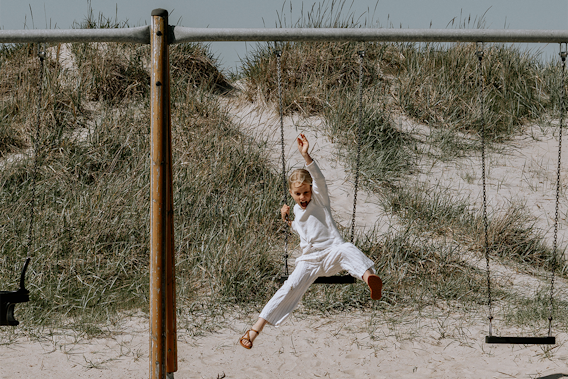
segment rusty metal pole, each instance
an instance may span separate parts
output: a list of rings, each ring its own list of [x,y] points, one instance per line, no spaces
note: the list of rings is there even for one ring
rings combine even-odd
[[[171,198],[172,190],[170,113],[169,84],[168,26],[168,11],[161,9],[157,9],[152,12],[152,18],[150,34],[151,52],[151,194],[150,217],[151,221],[150,256],[150,346],[149,363],[150,379],[166,379],[166,375],[171,378],[167,370],[168,325],[172,326],[172,322],[167,319],[175,316],[175,309],[168,309],[168,304],[173,307],[175,303],[175,289],[172,285],[168,285],[168,273],[173,284],[174,277],[172,265],[173,261],[173,202]],[[174,300],[168,302],[168,286],[170,290],[170,299]],[[175,342],[171,346],[175,352]],[[173,320],[175,330],[175,317]]]

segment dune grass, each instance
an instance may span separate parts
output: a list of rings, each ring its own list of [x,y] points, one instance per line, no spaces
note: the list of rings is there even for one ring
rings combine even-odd
[[[491,140],[502,139],[520,132],[527,121],[538,119],[549,106],[549,93],[544,78],[544,67],[537,56],[513,46],[495,45],[485,46],[483,60],[480,67],[476,53],[480,48],[474,44],[455,44],[448,46],[436,44],[402,45],[400,52],[405,58],[398,76],[397,96],[398,102],[404,111],[419,122],[438,128],[448,128],[457,131],[477,134],[481,132],[482,116],[479,105],[480,87],[479,80],[483,81],[484,115],[487,137]]]

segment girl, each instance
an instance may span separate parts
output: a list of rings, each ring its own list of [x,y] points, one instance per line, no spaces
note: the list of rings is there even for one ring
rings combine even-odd
[[[295,221],[289,221],[290,207],[284,204],[281,210],[282,219],[300,236],[302,255],[296,259],[295,268],[293,272],[263,309],[258,320],[240,339],[240,345],[251,350],[254,341],[267,323],[278,326],[285,320],[297,305],[308,288],[318,276],[330,276],[346,269],[352,276],[363,279],[369,286],[372,300],[381,299],[382,281],[374,272],[373,262],[354,245],[343,240],[331,215],[330,201],[325,180],[320,170],[308,153],[309,143],[305,135],[301,134],[297,141],[299,151],[305,160],[307,170],[303,169],[294,171],[288,181],[289,192],[296,203],[294,207]]]

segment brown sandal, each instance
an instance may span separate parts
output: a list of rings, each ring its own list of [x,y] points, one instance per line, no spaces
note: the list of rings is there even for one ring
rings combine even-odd
[[[381,299],[382,295],[382,288],[383,284],[382,281],[379,276],[373,274],[368,277],[368,285],[370,289],[371,293],[370,295],[372,300],[377,300]]]
[[[247,349],[251,349],[253,346],[253,344],[250,337],[250,331],[257,333],[257,337],[260,333],[260,332],[256,330],[251,328],[252,329],[247,330],[247,332],[241,337],[239,341],[242,346]],[[250,346],[245,346],[247,345],[243,344],[243,341],[247,341],[250,342]]]

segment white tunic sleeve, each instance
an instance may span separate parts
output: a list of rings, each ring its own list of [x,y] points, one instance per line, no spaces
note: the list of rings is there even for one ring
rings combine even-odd
[[[317,198],[321,205],[328,207],[330,206],[330,202],[327,185],[324,177],[321,171],[314,160],[308,165],[306,167],[312,177],[313,181],[312,188],[312,196]]]

